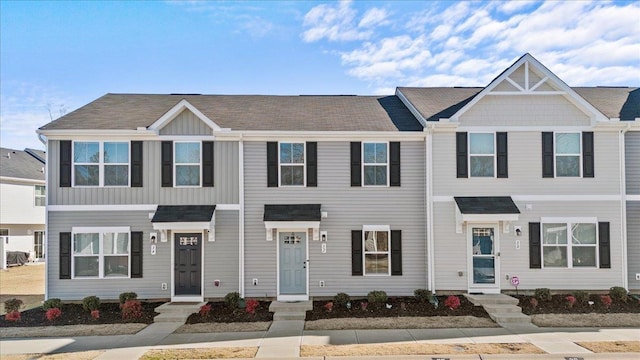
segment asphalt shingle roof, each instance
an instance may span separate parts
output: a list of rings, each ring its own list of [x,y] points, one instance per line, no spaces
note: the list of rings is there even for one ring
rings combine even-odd
[[[283,205],[270,205],[266,204],[264,207],[264,212],[263,221],[321,221],[321,204],[305,204]]]
[[[520,212],[510,196],[499,196],[497,197],[483,196],[477,197],[453,197],[459,209],[462,214],[519,214]]]
[[[211,221],[216,207],[215,205],[160,205],[158,206],[151,222],[207,222]]]
[[[4,148],[0,148],[0,176],[25,179],[40,180],[45,181],[45,175],[43,171],[45,165],[29,154],[27,152],[18,150]]]

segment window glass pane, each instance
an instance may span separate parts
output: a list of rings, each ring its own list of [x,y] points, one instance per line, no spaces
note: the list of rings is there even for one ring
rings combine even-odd
[[[473,228],[472,233],[472,247],[473,255],[492,255],[494,252],[494,246],[493,241],[494,237],[494,233],[492,228]]]
[[[386,185],[387,183],[387,167],[385,166],[375,166],[375,185]]]
[[[99,186],[99,165],[74,165],[75,185],[78,186]]]
[[[575,267],[596,267],[596,250],[595,246],[589,246],[587,247],[572,247],[573,265]]]
[[[494,258],[485,258],[473,257],[473,272],[474,284],[491,284],[495,283],[495,262]]]
[[[82,233],[80,234],[74,234],[74,241],[73,254],[86,254],[95,255],[99,254],[99,233]]]
[[[0,236],[8,236],[9,234],[9,233],[8,229],[0,229]]]
[[[293,163],[302,164],[304,163],[304,144],[300,143],[295,143],[297,144],[292,144],[292,149],[291,153]]]
[[[176,165],[176,186],[198,186],[200,183],[200,166],[194,165]]]
[[[387,144],[383,143],[379,143],[377,144],[376,145],[376,163],[386,163],[387,161]]]
[[[364,163],[375,163],[376,157],[376,147],[374,143],[364,143]]]
[[[373,231],[366,231],[364,232],[365,238],[365,252],[374,252],[376,251],[375,232]]]
[[[46,206],[46,198],[44,197],[39,196],[35,198],[35,206]]]
[[[103,252],[108,255],[115,254],[129,254],[129,242],[127,233],[103,233]]]
[[[567,267],[567,250],[566,246],[543,246],[543,250],[544,266],[547,267]]]
[[[365,274],[382,274],[387,275],[389,272],[389,263],[388,258],[390,257],[386,254],[365,254]]]
[[[596,223],[585,223],[583,224],[572,224],[572,244],[591,244],[596,245]]]
[[[99,276],[99,260],[97,256],[95,257],[74,257],[74,276],[79,277],[91,276],[95,277]]]
[[[37,185],[35,187],[35,191],[36,195],[40,195],[44,196],[45,194],[45,186],[41,186]]]
[[[580,133],[555,133],[556,145],[556,154],[580,154]]]
[[[200,143],[175,143],[175,159],[176,163],[200,163]]]
[[[104,276],[107,277],[114,276],[112,277],[123,276],[128,276],[129,258],[128,256],[104,256]]]
[[[375,185],[376,183],[376,171],[375,166],[364,166],[364,185]]]
[[[128,185],[128,165],[105,165],[104,170],[104,186],[124,186]]]
[[[377,251],[387,251],[389,250],[388,243],[388,232],[384,231],[377,231],[376,234],[377,240],[376,238]]]
[[[576,177],[580,175],[580,156],[556,156],[556,176],[561,177]]]
[[[74,162],[85,163],[99,163],[99,142],[74,142]]]
[[[470,137],[470,154],[494,154],[494,134],[484,134],[472,133],[468,136]]]
[[[291,163],[292,161],[292,153],[291,144],[289,143],[280,143],[280,162],[283,163]]]
[[[129,163],[129,154],[128,143],[122,142],[104,142],[104,163]]]
[[[494,156],[470,156],[470,166],[471,176],[476,177],[494,177]]]
[[[567,228],[566,224],[562,223],[548,223],[543,225],[543,244],[567,244]]]
[[[303,166],[281,166],[281,185],[304,185],[304,170]]]

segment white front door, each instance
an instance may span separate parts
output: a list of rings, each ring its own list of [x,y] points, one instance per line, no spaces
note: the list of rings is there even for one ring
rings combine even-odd
[[[279,232],[278,241],[279,252],[278,279],[279,291],[278,296],[278,300],[289,301],[295,301],[308,300],[308,288],[307,279],[308,275],[307,268],[307,235],[306,231],[292,231],[290,232]]]
[[[500,293],[499,246],[499,228],[497,224],[471,224],[467,224],[468,238],[468,259],[469,293]]]

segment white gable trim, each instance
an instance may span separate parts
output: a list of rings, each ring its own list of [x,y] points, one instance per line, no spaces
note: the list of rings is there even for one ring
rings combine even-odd
[[[487,95],[562,95],[590,118],[593,126],[597,122],[601,122],[608,121],[608,118],[579,95],[564,82],[531,55],[528,53],[524,55],[508,68],[479,93],[468,103],[454,114],[450,119],[457,122],[461,116]],[[524,89],[508,77],[524,64],[525,68],[525,87]],[[529,88],[529,82],[528,75],[530,67],[534,67],[538,71],[543,74],[543,78],[533,86]],[[504,92],[492,92],[494,88],[505,80],[512,84],[520,91]],[[550,81],[562,91],[533,91],[546,81]]]
[[[213,121],[206,116],[191,104],[185,99],[183,99],[178,103],[150,126],[147,128],[150,130],[158,131],[165,126],[179,115],[183,111],[187,109],[193,113],[197,117],[213,130],[218,131],[223,129]]]

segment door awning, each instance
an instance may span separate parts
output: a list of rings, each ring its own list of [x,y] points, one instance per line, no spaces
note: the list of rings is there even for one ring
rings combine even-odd
[[[272,239],[272,230],[277,229],[313,229],[313,239],[317,240],[319,232],[319,228],[322,215],[320,204],[301,204],[279,205],[270,205],[266,204],[264,207],[264,215],[263,219],[267,230],[267,240]]]
[[[478,222],[517,221],[519,217],[520,211],[510,196],[480,196],[476,197],[454,197],[456,204],[456,232],[462,233],[462,224],[465,222]]]
[[[167,230],[202,229],[212,229],[215,222],[215,205],[159,205],[151,221],[153,225],[154,230]]]

